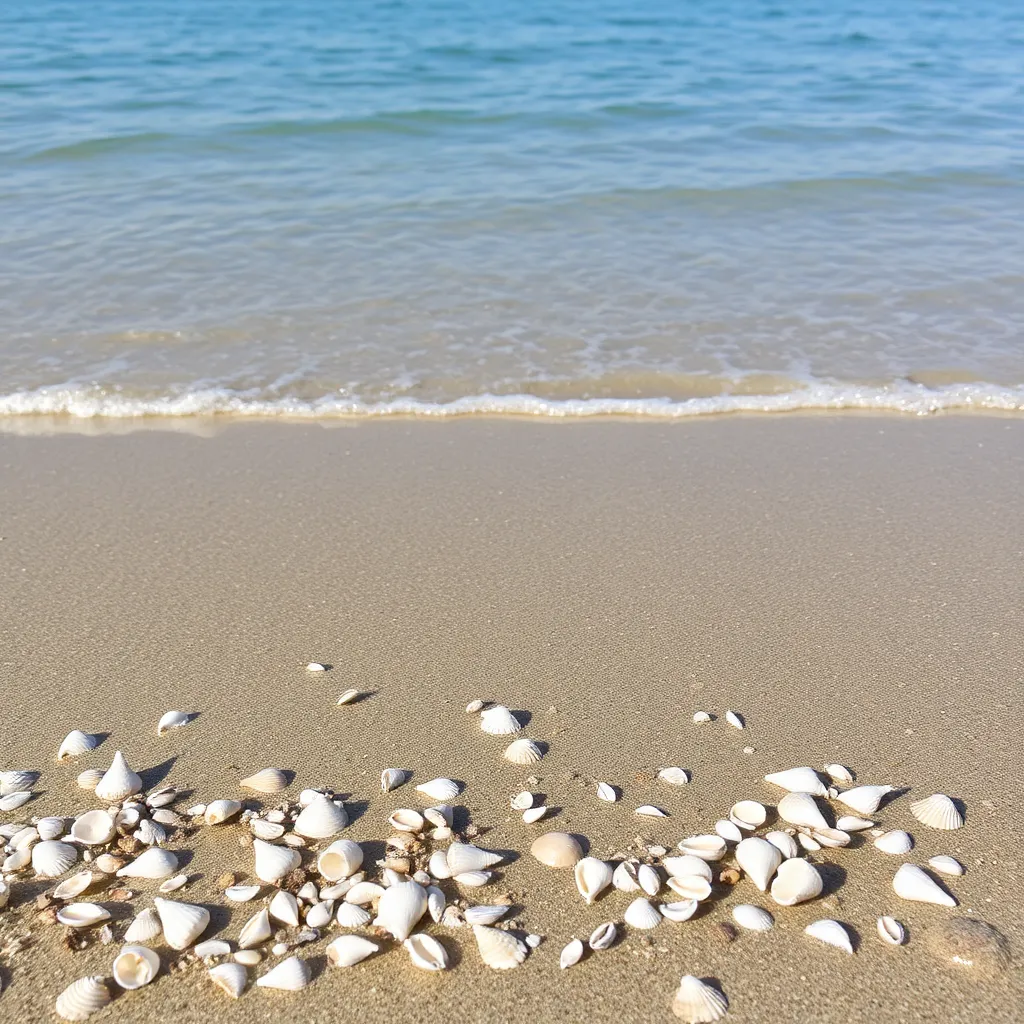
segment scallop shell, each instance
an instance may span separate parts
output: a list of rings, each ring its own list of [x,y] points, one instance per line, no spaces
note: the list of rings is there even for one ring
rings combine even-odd
[[[232,998],[237,999],[243,992],[247,984],[248,976],[246,968],[241,963],[226,963],[211,968],[208,972],[210,979],[223,991]]]
[[[689,854],[687,855],[663,858],[662,865],[671,877],[683,877],[691,875],[695,875],[711,882],[713,878],[713,872],[707,861],[702,858]]]
[[[78,979],[62,991],[56,1001],[56,1013],[66,1021],[83,1021],[109,1004],[111,1000],[111,994],[102,977],[97,975]]]
[[[874,846],[881,851],[889,854],[900,855],[907,853],[913,848],[913,838],[903,830],[891,830],[883,834],[874,840]]]
[[[272,935],[268,908],[262,908],[244,923],[240,932],[238,941],[240,949],[251,949],[264,943],[270,939]]]
[[[631,927],[645,930],[654,928],[661,922],[662,916],[656,908],[644,897],[640,897],[633,900],[627,908],[623,916],[624,922]]]
[[[699,710],[692,715],[692,721],[696,724],[704,724],[712,722],[712,716],[705,711]]]
[[[480,905],[468,907],[465,912],[465,921],[469,924],[491,925],[501,919],[510,909],[509,905],[499,904],[493,905]]]
[[[836,828],[848,832],[857,832],[867,830],[875,825],[874,821],[850,815],[846,815],[839,818],[836,823]]]
[[[155,910],[151,908],[146,908],[139,912],[129,926],[124,935],[124,942],[131,944],[145,944],[151,942],[160,936],[162,929],[159,917]]]
[[[352,967],[379,950],[379,946],[368,939],[358,935],[344,935],[333,940],[326,948],[327,957],[331,965],[335,967]]]
[[[774,920],[771,914],[762,908],[751,904],[741,904],[734,907],[732,911],[732,916],[735,922],[741,927],[748,930],[762,932],[771,930],[774,925]]]
[[[808,766],[803,766],[769,774],[764,776],[764,780],[789,792],[805,793],[815,796],[827,796],[827,787],[823,784],[814,770]]]
[[[898,896],[910,901],[923,902],[952,908],[957,905],[957,901],[943,889],[924,871],[916,865],[905,863],[898,869],[891,885]]]
[[[679,842],[678,848],[686,854],[696,856],[706,861],[717,861],[725,855],[727,849],[725,840],[717,835],[699,835],[686,838]]]
[[[964,820],[962,816],[951,799],[943,794],[934,794],[926,798],[913,802],[910,806],[911,812],[917,820],[929,827],[942,830],[955,830],[963,826]]]
[[[93,882],[93,873],[88,869],[79,872],[55,887],[52,894],[56,900],[69,900],[85,891]]]
[[[587,905],[591,904],[612,882],[613,872],[612,866],[597,858],[588,856],[581,859],[574,865],[574,876],[577,888]]]
[[[76,818],[72,825],[70,832],[71,838],[85,846],[104,845],[113,839],[116,831],[114,819],[106,810],[93,810],[85,813]]]
[[[854,780],[852,772],[842,764],[834,763],[824,765],[823,769],[832,781],[845,784],[853,782]]]
[[[121,751],[116,751],[111,765],[103,775],[95,789],[97,798],[104,801],[115,803],[122,801],[127,797],[142,790],[142,781],[139,775],[130,769]]]
[[[180,951],[193,944],[207,927],[210,920],[210,912],[203,907],[177,901],[167,900],[157,897],[154,901],[166,943],[173,949]]]
[[[743,838],[743,834],[738,825],[731,820],[721,819],[715,822],[715,832],[728,842],[739,843]]]
[[[665,817],[669,816],[665,811],[652,805],[641,805],[635,809],[635,814],[643,816],[658,817]]]
[[[753,831],[765,823],[767,816],[767,811],[763,804],[750,800],[738,801],[732,807],[729,814],[730,820],[739,827],[747,831]]]
[[[61,876],[74,865],[78,857],[78,852],[74,846],[54,840],[38,842],[31,850],[31,864],[38,877],[45,878],[56,878]]]
[[[869,815],[875,812],[884,796],[893,791],[893,787],[886,785],[868,785],[856,787],[838,794],[836,799],[860,815]]]
[[[424,816],[415,810],[404,808],[399,808],[392,812],[388,820],[390,827],[401,832],[421,833],[425,827],[426,823]]]
[[[905,940],[905,930],[901,923],[891,916],[880,916],[877,920],[876,924],[877,932],[882,941],[888,944],[898,946],[902,944]]]
[[[224,894],[227,899],[233,902],[241,903],[248,902],[253,899],[259,894],[260,886],[252,885],[235,885],[227,887],[224,891]]]
[[[673,1014],[689,1024],[711,1024],[725,1016],[728,1005],[726,997],[716,989],[706,984],[693,975],[684,975],[673,1000],[672,1006]]]
[[[0,772],[0,798],[30,791],[40,773],[32,771],[10,770],[8,771]]]
[[[962,864],[952,857],[943,855],[939,855],[929,859],[928,866],[934,870],[947,875],[956,876],[963,875],[965,870]]]
[[[492,735],[510,735],[520,732],[523,727],[508,708],[503,705],[496,705],[481,712],[479,717],[481,730]]]
[[[787,833],[779,831],[774,831],[767,833],[764,837],[765,840],[775,846],[780,852],[784,859],[791,859],[799,856],[799,847],[795,838]]]
[[[516,938],[514,934],[487,926],[475,925],[473,930],[481,957],[485,964],[494,969],[504,970],[518,967],[526,957],[528,947]]]
[[[667,919],[677,923],[685,921],[692,917],[700,905],[698,900],[694,899],[683,899],[683,900],[660,904],[660,913]]]
[[[124,946],[113,962],[112,973],[114,979],[121,988],[128,990],[140,988],[149,983],[160,970],[160,958],[155,952],[145,946],[128,944]]]
[[[380,786],[382,794],[388,792],[398,787],[404,783],[406,779],[406,773],[400,769],[394,768],[389,768],[382,771],[380,779]]]
[[[695,875],[669,877],[668,886],[673,892],[684,900],[691,900],[701,901],[707,898],[711,892],[711,883],[705,878]]]
[[[442,944],[434,937],[422,933],[408,937],[403,943],[410,956],[413,965],[421,969],[431,971],[439,971],[447,968],[449,962],[447,953]]]
[[[109,920],[111,915],[106,909],[96,904],[88,903],[74,903],[65,905],[56,914],[57,921],[65,926],[77,929],[95,926]]]
[[[191,717],[188,713],[180,711],[167,711],[160,719],[157,726],[157,734],[162,735],[172,729],[176,729],[184,726],[188,724]]]
[[[739,714],[731,710],[727,710],[725,713],[725,719],[728,724],[739,730],[743,730],[745,727],[745,722]]]
[[[342,902],[338,907],[335,917],[337,924],[341,927],[353,928],[363,926],[371,920],[372,915],[362,907],[352,903]]]
[[[239,781],[239,788],[267,794],[275,794],[288,788],[289,783],[286,775],[280,768],[265,768]]]
[[[427,909],[427,895],[423,887],[412,881],[392,885],[381,895],[374,924],[388,931],[400,942],[407,939]]]
[[[444,802],[454,799],[459,793],[461,788],[459,783],[451,779],[442,777],[433,779],[415,787],[416,791],[424,794],[431,799]]]
[[[794,858],[783,861],[779,866],[771,886],[771,895],[775,902],[784,906],[791,906],[814,898],[819,895],[823,887],[822,877],[815,867],[807,861],[799,858]]]
[[[811,828],[828,828],[829,826],[812,796],[805,793],[789,793],[780,800],[777,808],[779,816],[789,824]]]
[[[530,851],[533,857],[541,863],[553,868],[564,868],[573,867],[583,856],[583,852],[579,844],[573,836],[563,832],[549,832],[540,836],[531,843]]]
[[[332,843],[319,854],[317,861],[317,869],[321,876],[330,881],[337,881],[351,876],[361,867],[363,859],[363,852],[358,843],[347,839],[340,839]]]
[[[155,879],[163,879],[171,876],[176,872],[178,865],[177,857],[171,851],[158,847],[153,847],[146,850],[134,860],[117,871],[117,877]]]
[[[854,953],[849,934],[845,927],[839,922],[829,919],[823,919],[811,923],[803,929],[806,934],[823,942],[841,949],[850,954]]]
[[[607,802],[613,803],[617,801],[618,796],[614,787],[609,784],[602,782],[598,782],[596,786],[596,791],[598,799]]]
[[[87,734],[79,730],[73,730],[65,737],[58,750],[57,759],[61,761],[81,755],[96,748],[99,741],[98,737]]]
[[[512,742],[503,753],[504,759],[519,765],[527,765],[539,761],[543,756],[543,751],[533,740],[524,738]]]
[[[474,871],[482,871],[499,863],[502,859],[501,853],[480,848],[475,845],[455,842],[451,844],[447,851],[446,860],[448,868],[453,876]]]
[[[100,769],[91,768],[84,771],[78,775],[76,781],[79,787],[86,790],[93,791],[96,789],[104,774]]]
[[[286,991],[298,991],[303,989],[309,984],[310,972],[307,963],[297,956],[291,956],[279,963],[256,981],[256,986]]]
[[[573,939],[563,948],[560,954],[559,965],[562,970],[566,969],[578,963],[582,957],[584,952],[584,946],[581,940],[577,939]]]
[[[689,772],[682,768],[677,766],[670,766],[660,770],[657,777],[661,780],[673,785],[679,786],[687,784],[691,781],[691,776]]]
[[[293,828],[298,835],[313,839],[328,838],[343,830],[348,824],[348,816],[344,808],[325,796],[320,796],[303,809],[296,819]]]
[[[294,895],[284,890],[279,890],[272,898],[268,907],[269,916],[283,925],[294,927],[298,927],[300,922],[298,903]]]

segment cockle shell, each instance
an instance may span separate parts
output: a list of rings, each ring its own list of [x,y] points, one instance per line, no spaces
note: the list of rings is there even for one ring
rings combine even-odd
[[[260,945],[270,939],[272,935],[268,908],[264,907],[246,921],[241,928],[238,942],[241,949],[250,949]]]
[[[104,801],[115,803],[122,801],[127,797],[142,790],[142,781],[139,775],[130,769],[121,751],[116,751],[112,764],[103,775],[95,789],[97,798]]]
[[[910,851],[913,846],[912,836],[901,830],[891,830],[876,838],[873,845],[883,852],[890,854],[901,855]]]
[[[827,787],[823,784],[814,770],[807,766],[803,766],[773,773],[763,776],[766,781],[789,792],[807,793],[813,796],[827,796]]]
[[[177,857],[171,851],[158,847],[153,847],[146,850],[134,860],[117,871],[117,877],[123,877],[153,879],[161,879],[169,877],[176,872],[178,865]]]
[[[151,942],[161,934],[162,930],[159,917],[155,910],[151,908],[145,908],[137,914],[124,935],[124,942],[131,944],[145,944]]]
[[[338,907],[335,917],[337,924],[341,927],[355,928],[363,926],[371,920],[372,915],[361,906],[347,902],[342,902]]]
[[[711,862],[719,860],[725,855],[727,848],[725,840],[717,835],[699,835],[686,838],[679,842],[678,848],[686,854],[692,855]]]
[[[738,730],[742,730],[745,728],[745,724],[741,716],[736,712],[728,709],[725,713],[725,718],[726,722]]]
[[[526,957],[528,947],[516,938],[514,934],[487,926],[475,925],[473,930],[481,957],[485,964],[494,969],[504,970],[518,967]]]
[[[65,1020],[75,1022],[84,1020],[110,1003],[111,995],[102,977],[97,975],[78,979],[62,991],[56,1001],[56,1013]]]
[[[119,987],[129,990],[140,988],[149,983],[160,970],[160,959],[157,953],[145,946],[128,944],[124,946],[113,962],[112,974]]]
[[[231,997],[237,999],[243,992],[247,984],[248,976],[246,968],[241,963],[227,963],[210,968],[208,975],[213,982],[223,991]]]
[[[425,889],[413,880],[393,885],[383,892],[379,900],[374,924],[388,931],[400,942],[407,939],[427,909],[428,900]]]
[[[846,815],[839,818],[836,823],[836,828],[848,832],[857,832],[866,830],[874,826],[875,822],[869,819],[861,818],[856,816]]]
[[[780,852],[784,859],[790,859],[799,856],[799,848],[795,838],[787,833],[778,831],[774,831],[767,833],[764,837],[765,840],[775,846]]]
[[[65,926],[78,929],[95,926],[110,919],[110,913],[104,908],[96,904],[88,903],[72,903],[64,906],[56,913],[57,921]]]
[[[157,734],[162,735],[172,729],[180,728],[188,724],[191,717],[188,713],[180,711],[167,711],[160,719],[157,726]]]
[[[446,858],[447,865],[453,876],[474,871],[482,871],[499,863],[502,859],[502,854],[497,852],[480,848],[475,845],[455,842],[448,847]]]
[[[91,791],[95,790],[97,786],[102,779],[104,773],[99,769],[91,768],[84,771],[77,776],[76,782],[80,788]]]
[[[707,898],[711,892],[711,883],[706,879],[697,875],[685,875],[683,876],[673,876],[668,879],[668,886],[675,894],[686,900],[692,899],[699,902]]]
[[[834,763],[824,765],[823,769],[829,776],[832,781],[846,784],[854,781],[852,772],[842,764]]]
[[[743,834],[738,825],[731,820],[723,819],[719,819],[715,824],[715,832],[728,842],[739,843],[743,838]]]
[[[899,946],[905,941],[905,930],[898,920],[890,916],[881,916],[877,919],[876,926],[877,932],[882,941],[888,944]]]
[[[527,765],[539,761],[543,756],[543,750],[531,739],[524,738],[512,742],[503,753],[504,759],[519,765]]]
[[[314,839],[326,838],[334,835],[343,830],[348,824],[348,816],[345,809],[326,796],[320,796],[303,809],[296,819],[293,828],[298,835]]]
[[[283,925],[294,927],[298,927],[300,922],[298,904],[294,895],[284,890],[279,890],[272,898],[268,907],[269,916]]]
[[[414,810],[406,808],[399,808],[392,812],[388,820],[390,827],[401,832],[421,833],[425,827],[426,821],[423,815]]]
[[[587,856],[578,861],[574,867],[574,876],[577,888],[587,904],[591,904],[612,882],[613,872],[612,866],[597,858]]]
[[[564,970],[578,963],[582,957],[584,952],[584,946],[581,940],[577,939],[573,939],[563,948],[560,954],[559,963],[560,968]]]
[[[260,886],[252,885],[236,885],[227,887],[224,891],[226,898],[233,902],[243,903],[252,900],[259,894]]]
[[[823,942],[841,949],[850,954],[854,953],[849,934],[844,926],[835,920],[823,919],[811,923],[803,929],[806,934]]]
[[[39,819],[36,823],[36,829],[41,840],[50,840],[57,839],[64,834],[64,829],[65,821],[62,817],[48,816]]]
[[[73,822],[70,832],[71,838],[84,845],[104,845],[114,838],[116,829],[113,817],[106,810],[92,810],[81,815]]]
[[[415,787],[416,791],[424,794],[431,799],[444,802],[454,799],[459,793],[461,788],[459,783],[452,779],[440,777],[431,780]]]
[[[52,894],[56,900],[69,900],[79,895],[92,885],[94,880],[93,873],[89,870],[83,870],[56,886]],[[97,880],[103,875],[96,875]]]
[[[229,799],[218,799],[207,804],[203,813],[203,820],[208,825],[222,824],[235,817],[242,809],[241,802]]]
[[[596,788],[597,798],[605,802],[609,802],[613,803],[617,801],[618,797],[615,788],[609,784],[602,782],[598,782]]]
[[[182,950],[193,944],[207,927],[210,919],[209,911],[204,907],[176,901],[167,900],[157,897],[154,901],[160,920],[164,938],[168,946],[176,950]]]
[[[800,858],[784,860],[778,867],[775,878],[771,886],[771,895],[775,902],[784,906],[791,906],[814,898],[819,895],[823,887],[823,879],[815,866]]]
[[[345,839],[340,839],[332,843],[324,850],[320,854],[317,860],[317,869],[322,877],[330,881],[336,881],[349,877],[359,870],[363,860],[363,852],[358,843]]]
[[[644,930],[656,927],[662,921],[662,916],[656,908],[644,897],[640,897],[633,900],[627,908],[623,916],[624,922],[631,927]]]
[[[709,882],[713,880],[713,872],[708,862],[702,858],[688,854],[682,856],[666,857],[662,860],[662,865],[671,877],[683,877],[693,875],[703,878]]]
[[[662,903],[659,909],[662,915],[668,920],[679,923],[690,919],[694,914],[700,905],[698,900],[694,899],[684,899],[668,903]]]
[[[884,796],[892,791],[894,787],[887,785],[868,785],[856,787],[838,794],[836,799],[860,815],[869,815],[875,812]]]
[[[421,969],[431,971],[439,971],[447,968],[449,962],[447,953],[442,944],[435,938],[426,934],[421,933],[411,936],[402,943],[408,952],[413,965]]]
[[[672,1006],[673,1014],[688,1024],[712,1024],[724,1017],[727,1011],[728,1003],[723,994],[692,975],[684,975],[673,1000]]]
[[[483,731],[492,735],[510,735],[520,732],[523,727],[507,707],[503,705],[496,705],[480,712],[480,726]]]
[[[962,864],[952,857],[943,855],[939,855],[929,859],[928,864],[932,869],[944,874],[955,876],[963,875],[965,870]]]
[[[530,851],[533,857],[541,863],[553,868],[562,868],[573,867],[583,856],[583,852],[579,844],[573,836],[563,832],[549,832],[540,836],[531,843]]]
[[[79,730],[72,730],[65,738],[60,745],[57,756],[59,761],[75,757],[92,750],[98,745],[98,737],[87,734]]]
[[[78,852],[74,846],[54,840],[39,842],[31,848],[31,862],[37,876],[43,878],[56,878],[61,876],[74,865],[78,857]]]
[[[284,791],[288,786],[288,778],[282,770],[277,768],[265,768],[252,775],[240,780],[239,787],[245,789],[266,794],[273,794]]]
[[[774,924],[774,920],[771,914],[762,908],[751,904],[741,904],[734,907],[732,911],[732,916],[735,922],[744,929],[761,932],[770,930]]]
[[[742,829],[752,832],[765,823],[767,812],[763,804],[750,800],[742,800],[733,805],[729,814],[729,820]]]
[[[256,981],[256,986],[286,991],[298,991],[305,988],[309,984],[310,972],[306,962],[299,957],[291,956],[279,963]]]
[[[396,788],[404,783],[406,779],[406,773],[400,769],[394,768],[388,768],[382,771],[380,779],[380,784],[381,792],[386,793]]]
[[[702,710],[693,713],[692,720],[695,724],[704,724],[712,722],[712,716],[708,713]]]
[[[29,791],[39,776],[39,772],[31,771],[9,770],[0,773],[0,797],[5,797]]]
[[[379,950],[379,946],[373,942],[361,936],[353,935],[344,935],[333,940],[326,948],[327,957],[331,965],[335,967],[352,967]]]
[[[943,889],[924,871],[916,865],[905,863],[898,869],[891,885],[897,894],[905,900],[929,903],[952,908],[957,905],[957,901]]]
[[[943,794],[934,794],[926,798],[911,803],[910,808],[911,812],[917,820],[929,827],[942,830],[952,830],[959,829],[964,824],[964,820],[954,803],[949,797]]]
[[[660,770],[657,777],[661,780],[673,785],[684,785],[690,782],[691,774],[679,766],[670,766]]]

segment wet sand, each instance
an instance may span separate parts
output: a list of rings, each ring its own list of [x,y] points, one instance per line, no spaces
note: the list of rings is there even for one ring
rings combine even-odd
[[[237,424],[203,437],[154,432],[105,437],[0,437],[4,513],[0,530],[0,767],[42,770],[35,801],[0,822],[94,807],[73,779],[122,749],[145,780],[189,787],[187,803],[238,794],[237,779],[269,764],[297,773],[288,795],[323,784],[350,796],[351,839],[382,844],[391,808],[425,805],[412,785],[443,773],[467,783],[458,803],[483,845],[515,852],[495,885],[466,893],[484,903],[510,893],[520,929],[546,937],[518,971],[494,972],[481,965],[471,933],[430,927],[450,951],[456,969],[437,975],[415,970],[399,947],[346,971],[325,968],[324,941],[305,948],[317,978],[297,996],[252,989],[233,1004],[195,967],[122,997],[94,1020],[256,1022],[286,1016],[305,1021],[671,1021],[670,998],[683,972],[718,980],[737,1022],[1015,1020],[1024,994],[1016,968],[991,981],[938,961],[926,948],[926,932],[954,914],[984,918],[1022,948],[1020,770],[1024,501],[1024,420],[804,416],[675,424],[381,423],[342,427]],[[966,876],[945,880],[962,905],[956,911],[899,901],[889,886],[900,860],[865,843],[812,855],[828,878],[823,898],[795,908],[777,907],[746,880],[719,888],[695,919],[638,934],[562,973],[557,958],[564,943],[622,915],[631,897],[614,891],[587,908],[567,873],[540,868],[525,852],[545,827],[582,834],[601,857],[706,831],[742,796],[774,804],[782,794],[761,780],[769,770],[834,761],[851,765],[859,780],[913,787],[874,816],[915,836],[911,862],[949,853],[967,865]],[[19,879],[0,919],[0,950],[29,930],[34,943],[15,956],[0,951],[1,1009],[6,1020],[47,1020],[63,985],[86,973],[108,973],[115,945],[70,954],[27,904],[46,884]],[[192,858],[183,899],[224,907],[214,883],[221,871],[252,869],[238,825],[169,844]],[[530,714],[526,734],[551,745],[532,770],[501,761],[502,739],[485,735],[462,708],[479,696]],[[930,832],[909,815],[910,799],[939,790],[965,801],[968,824],[956,833]],[[718,925],[740,901],[768,907],[776,929],[727,941]],[[532,773],[556,814],[527,827],[507,802]],[[804,925],[823,916],[848,923],[856,937],[854,957],[803,936]],[[71,727],[110,735],[76,763],[56,764],[56,745]],[[908,925],[906,947],[883,946],[873,928],[883,912]],[[210,931],[233,939],[255,904],[216,913]],[[157,718],[171,707],[200,713],[190,727],[156,738]],[[742,712],[748,728],[691,724],[696,709]],[[414,771],[410,784],[381,796],[378,772],[392,765]],[[692,770],[693,783],[675,790],[653,778],[666,763]],[[596,780],[622,787],[617,805],[596,800]],[[335,707],[337,694],[354,685],[370,695],[349,707]],[[638,818],[632,810],[649,802],[670,812],[665,819]],[[136,910],[148,904],[155,883],[134,884]],[[304,672],[310,659],[334,666],[322,676]]]

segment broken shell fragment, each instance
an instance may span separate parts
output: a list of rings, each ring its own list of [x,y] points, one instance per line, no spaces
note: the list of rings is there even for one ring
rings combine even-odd
[[[660,905],[660,911],[665,918],[674,922],[682,922],[691,918],[699,907],[699,901],[695,899],[686,899]]]
[[[238,943],[241,950],[254,948],[269,940],[272,935],[268,908],[264,907],[244,923],[240,932]]]
[[[736,711],[728,710],[725,714],[725,718],[728,724],[739,730],[743,730],[745,727],[745,723],[741,716]]]
[[[614,803],[617,799],[617,794],[615,788],[609,784],[602,782],[598,782],[596,788],[596,792],[598,799],[607,802]]]
[[[692,718],[694,724],[705,724],[712,721],[712,716],[704,711],[700,710],[695,712]]]
[[[854,781],[852,772],[842,764],[834,763],[824,765],[823,769],[832,781],[845,784],[850,783]]]

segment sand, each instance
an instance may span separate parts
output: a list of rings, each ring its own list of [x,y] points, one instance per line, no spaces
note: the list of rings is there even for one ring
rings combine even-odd
[[[985,918],[1022,947],[1020,774],[1024,421],[981,417],[913,419],[816,416],[654,423],[390,422],[347,427],[247,424],[196,435],[0,437],[4,513],[0,530],[0,768],[39,768],[38,798],[2,821],[93,806],[72,780],[122,749],[145,779],[189,787],[190,801],[237,795],[237,779],[269,764],[295,771],[292,798],[305,785],[329,785],[350,797],[351,835],[379,857],[389,810],[423,803],[410,784],[382,797],[377,782],[382,767],[413,769],[415,783],[443,773],[468,784],[459,802],[485,845],[518,854],[480,901],[511,894],[520,928],[546,937],[519,971],[485,969],[466,930],[442,932],[456,968],[439,976],[414,970],[400,948],[347,971],[326,968],[322,941],[305,949],[317,979],[299,996],[253,990],[232,1004],[194,967],[120,999],[97,1020],[126,1021],[671,1021],[670,997],[683,972],[716,979],[731,1000],[730,1021],[1011,1021],[1024,995],[1016,969],[992,981],[940,962],[927,950],[926,933],[953,914]],[[914,862],[944,852],[967,864],[967,875],[947,881],[962,905],[955,911],[898,901],[889,885],[899,861],[866,845],[814,855],[829,879],[822,900],[778,909],[747,881],[717,890],[698,918],[623,940],[564,973],[557,968],[560,947],[606,920],[620,920],[629,898],[616,891],[586,908],[567,874],[539,867],[524,851],[545,827],[580,833],[602,857],[708,830],[739,797],[778,801],[765,772],[837,760],[853,767],[859,780],[913,787],[875,817],[915,835]],[[114,946],[69,953],[26,903],[46,885],[20,880],[0,921],[0,948],[30,930],[34,944],[14,957],[0,952],[1,1007],[5,1020],[49,1020],[55,994],[78,975],[109,972]],[[484,735],[462,709],[474,696],[503,701],[529,715],[527,734],[551,744],[533,786],[557,810],[547,824],[525,825],[507,804],[532,772],[500,761],[501,740]],[[214,883],[219,872],[251,868],[236,825],[170,844],[192,858],[184,898],[222,907]],[[968,825],[956,833],[929,832],[909,815],[910,798],[939,790],[965,801]],[[726,940],[718,926],[738,902],[759,902],[776,914],[775,930]],[[858,950],[852,957],[804,937],[803,926],[825,916],[851,925]],[[108,734],[100,748],[71,765],[53,761],[59,740],[73,727]],[[889,912],[907,924],[911,941],[897,950],[876,939],[874,921]],[[191,726],[157,739],[154,724],[171,707],[200,713]],[[749,727],[691,724],[696,709],[741,711]],[[234,938],[252,906],[215,914],[212,931]],[[692,784],[675,790],[653,779],[666,763],[692,770]],[[622,787],[615,806],[595,799],[597,779]],[[671,816],[656,820],[633,815],[641,803],[661,805]],[[347,708],[334,701],[350,685],[370,694]],[[313,677],[303,667],[314,658],[334,667]]]

